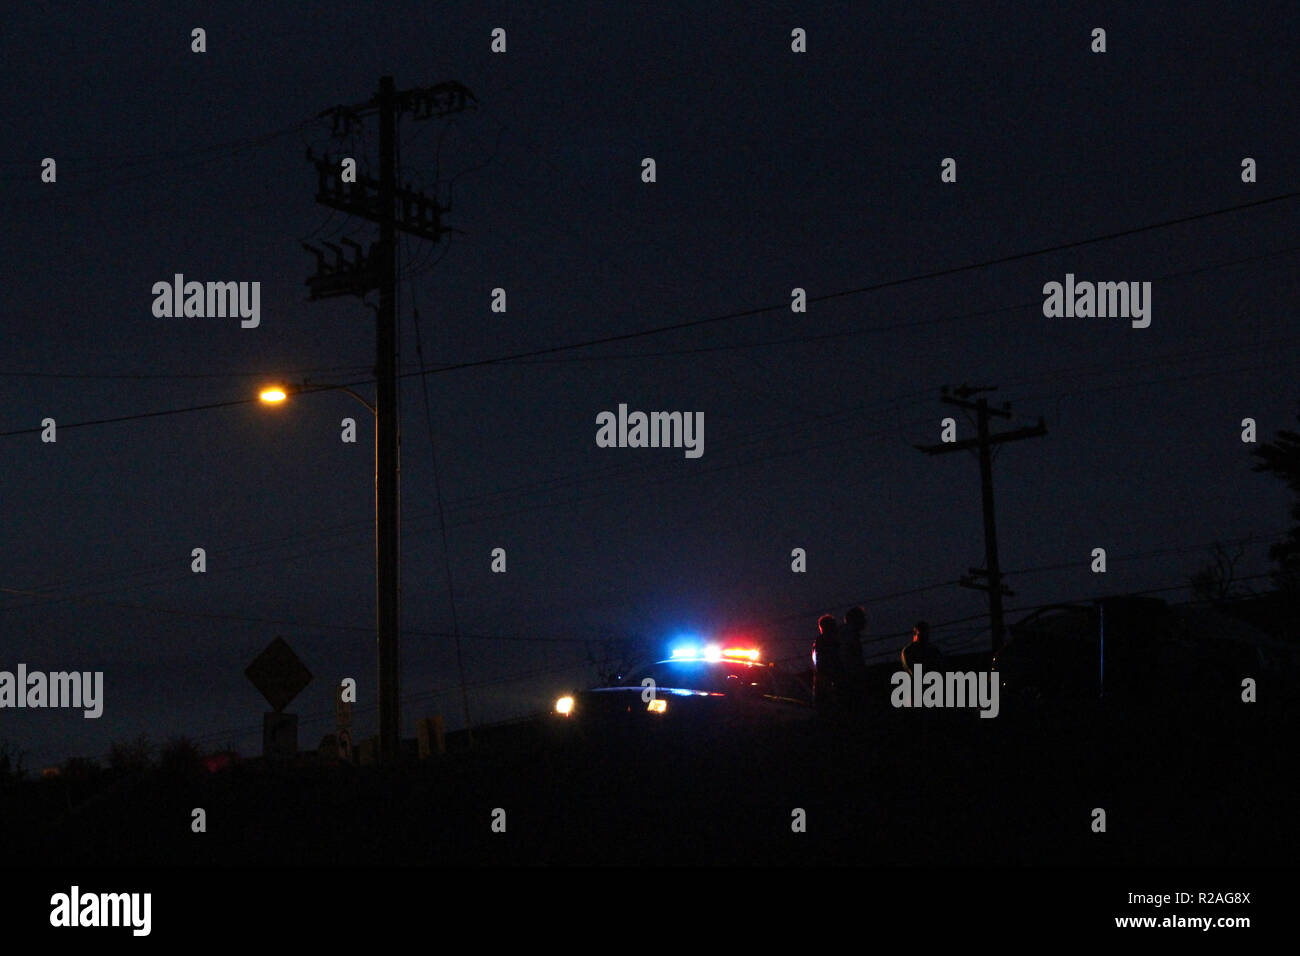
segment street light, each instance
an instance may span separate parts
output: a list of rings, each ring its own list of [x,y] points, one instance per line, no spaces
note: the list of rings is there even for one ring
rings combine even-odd
[[[347,385],[313,383],[306,381],[298,384],[276,384],[263,387],[258,397],[264,404],[281,404],[291,395],[322,391],[344,391],[367,408],[376,419],[375,440],[376,637],[377,641],[380,761],[397,761],[400,751],[400,722],[398,648],[399,552],[398,546],[399,500],[398,480],[401,465],[394,459],[392,474],[388,476],[391,495],[384,495],[385,483],[380,471],[380,417],[378,407]]]
[[[312,383],[308,381],[295,384],[278,384],[265,386],[259,393],[259,399],[265,404],[277,404],[283,402],[291,395],[325,391],[343,391],[350,395],[367,408],[373,415],[377,415],[377,407],[347,385]]]

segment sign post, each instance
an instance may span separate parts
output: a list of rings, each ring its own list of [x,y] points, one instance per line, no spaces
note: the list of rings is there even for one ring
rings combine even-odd
[[[303,690],[312,679],[311,673],[283,639],[277,636],[246,669],[244,673],[274,709],[264,715],[263,756],[268,759],[290,759],[297,755],[297,715],[283,713],[283,709]]]
[[[336,735],[339,759],[345,762],[352,762],[352,703],[343,700],[343,687],[341,683],[336,689],[335,701],[336,721]]]

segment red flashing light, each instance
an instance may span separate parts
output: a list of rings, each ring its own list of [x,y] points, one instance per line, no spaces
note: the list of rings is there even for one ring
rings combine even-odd
[[[203,764],[208,773],[218,773],[228,769],[234,764],[234,755],[229,752],[218,752],[207,756],[203,758]]]

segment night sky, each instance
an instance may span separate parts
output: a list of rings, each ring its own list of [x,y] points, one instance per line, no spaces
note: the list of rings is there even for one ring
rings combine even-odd
[[[304,748],[332,729],[332,683],[357,678],[359,736],[374,732],[373,420],[341,391],[306,395],[270,409],[253,398],[267,381],[367,382],[374,362],[374,314],[354,297],[309,303],[304,282],[315,266],[300,241],[373,240],[374,226],[318,206],[307,147],[377,165],[377,126],[333,143],[322,109],[366,101],[386,73],[403,89],[455,79],[477,95],[478,111],[401,126],[402,179],[452,205],[450,242],[404,241],[400,305],[402,370],[420,370],[412,308],[419,308],[425,364],[435,369],[729,315],[696,327],[426,375],[472,716],[483,723],[524,714],[596,676],[587,642],[636,633],[656,643],[684,630],[750,636],[774,656],[806,658],[818,614],[867,601],[873,652],[895,653],[913,619],[928,618],[942,647],[987,647],[986,596],[948,583],[984,561],[978,471],[971,454],[923,455],[949,413],[966,439],[974,427],[938,399],[941,385],[997,385],[1015,413],[998,430],[1047,421],[1048,436],[1004,446],[994,464],[1002,564],[1018,607],[1184,585],[1217,540],[1248,538],[1240,575],[1267,572],[1267,543],[1289,525],[1284,484],[1253,471],[1240,420],[1255,418],[1261,442],[1296,421],[1296,198],[1002,263],[997,260],[1291,194],[1300,182],[1294,62],[1300,35],[1292,3],[858,4],[355,3],[26,5],[7,15],[2,57],[4,328],[1,379],[0,669],[104,671],[105,712],[4,711],[0,731],[37,768],[144,734],[258,752],[264,703],[242,670],[275,635],[284,636],[317,678],[294,704]],[[463,724],[421,377],[402,379],[402,730],[429,713]],[[190,280],[261,282],[261,326],[245,330],[236,318],[155,318],[151,286],[178,273]],[[619,407],[705,413],[704,452],[596,447],[596,415]],[[1042,286],[1072,273],[1080,280],[1152,282],[1151,327],[1116,318],[1045,318]],[[71,424],[246,400],[244,404],[72,428]],[[357,418],[358,442],[340,442],[341,418]],[[1088,570],[1094,547],[1107,548],[1107,574]],[[807,573],[791,573],[791,549],[807,549]],[[57,160],[57,183],[40,182],[42,158]],[[790,311],[792,288],[807,289],[807,313]],[[190,572],[194,547],[207,549],[207,573]],[[807,30],[807,53],[791,52],[791,29]],[[207,53],[191,53],[192,28],[206,29]],[[957,159],[957,182],[940,182],[943,158]],[[1092,28],[1106,29],[1107,52],[1090,52]],[[57,443],[40,441],[44,417],[58,421]],[[496,547],[507,549],[507,574],[489,571]],[[1257,161],[1258,182],[1242,183],[1242,158]],[[490,52],[495,27],[506,29],[507,53]],[[657,182],[641,182],[642,158],[656,160]],[[505,315],[489,309],[495,287],[509,296]]]

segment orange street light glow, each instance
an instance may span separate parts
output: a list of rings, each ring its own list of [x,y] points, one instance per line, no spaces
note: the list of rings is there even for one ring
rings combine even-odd
[[[287,397],[286,391],[278,387],[272,387],[262,390],[259,396],[260,400],[266,403],[276,403],[284,401]]]

